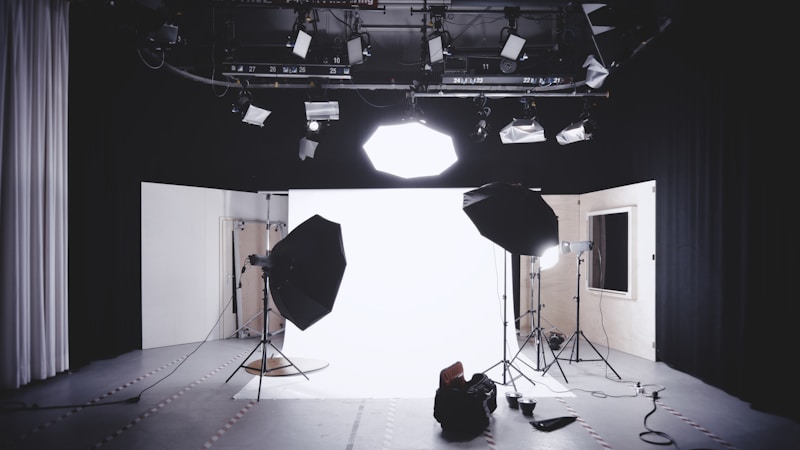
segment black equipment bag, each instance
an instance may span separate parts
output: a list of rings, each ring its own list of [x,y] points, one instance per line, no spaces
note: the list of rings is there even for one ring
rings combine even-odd
[[[443,430],[460,434],[478,435],[488,427],[491,414],[495,411],[497,404],[496,398],[497,390],[495,383],[483,373],[475,373],[469,381],[465,381],[463,374],[463,367],[459,361],[440,372],[440,385],[436,392],[434,403],[434,417],[440,423]]]

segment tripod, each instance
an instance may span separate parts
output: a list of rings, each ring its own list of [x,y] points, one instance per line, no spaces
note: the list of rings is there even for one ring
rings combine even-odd
[[[532,282],[538,279],[537,288],[537,308],[534,312],[532,308],[533,290],[533,283],[531,286],[531,304],[527,313],[530,318],[531,331],[517,353],[512,359],[512,363],[520,355],[523,349],[534,336],[537,347],[536,368],[532,367],[523,360],[521,362],[536,371],[547,371],[541,364],[546,364],[545,351],[542,345],[544,340],[543,333],[541,326],[541,312],[542,308],[541,299],[541,258],[539,258],[539,263],[536,271],[531,272]],[[566,381],[566,377],[553,349],[548,345],[553,356],[553,361],[558,365],[560,370]],[[536,313],[536,326],[534,326],[533,314]],[[532,262],[538,258],[534,256]]]
[[[560,357],[561,353],[565,350],[570,342],[574,339],[574,343],[572,347],[571,355],[568,361],[572,362],[591,361],[603,361],[610,370],[621,380],[620,376],[600,353],[594,345],[588,339],[580,328],[580,268],[582,260],[581,258],[583,251],[577,253],[577,273],[576,306],[576,330],[564,344],[561,350],[556,356],[556,362]],[[588,360],[580,358],[580,339],[583,338],[601,359],[596,359]]]
[[[507,331],[508,324],[507,317],[507,256],[504,251],[504,267],[503,274],[504,282],[504,288],[502,297],[503,303],[503,359],[482,372],[485,373],[497,366],[503,364],[503,380],[502,385],[507,386],[510,382],[516,391],[517,389],[514,380],[516,379],[511,375],[510,368],[514,368],[519,374],[521,376],[527,379],[531,384],[535,385],[532,379],[527,376],[520,370],[514,366],[512,362],[507,359],[508,344]]]
[[[263,330],[260,341],[231,375],[226,379],[226,383],[230,380],[237,371],[243,367],[252,368],[245,365],[250,358],[260,347],[262,350],[262,356],[259,377],[259,383],[257,400],[260,401],[260,397],[261,387],[264,375],[270,372],[292,366],[308,380],[310,378],[293,363],[272,343],[271,338],[273,335],[282,332],[282,330],[277,333],[273,333],[269,331],[269,321],[268,317],[271,310],[268,304],[268,267],[262,267],[262,277],[264,281],[263,310]],[[267,368],[267,346],[271,347],[280,354],[287,363],[280,366]]]

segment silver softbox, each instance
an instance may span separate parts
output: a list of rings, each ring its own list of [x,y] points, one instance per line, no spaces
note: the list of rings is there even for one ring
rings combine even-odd
[[[535,119],[514,119],[506,126],[499,133],[502,143],[506,144],[519,143],[525,143],[542,142],[546,140],[544,129]]]
[[[584,119],[569,125],[556,135],[556,140],[560,145],[564,145],[576,142],[588,140],[592,138],[591,123],[588,119]]]

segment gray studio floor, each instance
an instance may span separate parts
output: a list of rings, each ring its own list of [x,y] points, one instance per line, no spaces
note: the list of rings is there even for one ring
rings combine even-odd
[[[434,391],[426,398],[276,399],[232,399],[255,376],[237,368],[252,348],[259,348],[259,339],[231,339],[129,352],[113,359],[95,362],[79,370],[28,386],[4,396],[2,414],[2,449],[79,449],[98,448],[121,449],[410,449],[640,449],[664,447],[687,449],[800,449],[800,424],[789,419],[755,411],[748,404],[667,366],[597,346],[608,358],[608,365],[601,360],[572,361],[566,346],[560,364],[565,376],[552,364],[547,373],[562,383],[575,397],[551,396],[539,398],[533,417],[525,416],[500,397],[488,428],[472,439],[448,440],[432,415]],[[577,421],[550,432],[535,430],[530,421],[574,415]],[[535,361],[536,345],[522,345],[523,354]],[[591,359],[590,349],[582,345],[583,358]],[[636,393],[635,382],[640,381],[644,392]],[[622,377],[621,381],[608,370],[609,365]],[[403,380],[401,375],[385,377],[389,380]],[[517,388],[528,381],[516,379]],[[118,402],[98,407],[92,404]],[[430,375],[438,381],[437,370]]]

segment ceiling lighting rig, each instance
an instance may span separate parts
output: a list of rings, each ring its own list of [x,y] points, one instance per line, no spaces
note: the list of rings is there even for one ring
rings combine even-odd
[[[178,20],[151,35],[150,41],[160,41],[159,48],[170,48],[142,60],[153,68],[164,68],[189,79],[234,88],[245,78],[250,81],[250,89],[303,89],[310,78],[325,78],[328,90],[402,90],[421,77],[428,91],[447,96],[471,97],[485,92],[488,97],[561,97],[608,96],[598,90],[611,69],[619,68],[621,61],[639,51],[654,35],[663,32],[669,22],[639,4],[652,4],[653,0],[621,0],[612,6],[564,1],[512,6],[489,2],[474,8],[455,8],[452,1],[430,2],[421,0],[408,2],[348,0],[213,0],[181,7],[180,13],[168,14]],[[629,49],[631,42],[618,42],[635,35],[639,47]],[[419,31],[423,33],[420,52],[414,52],[420,44]],[[215,31],[209,35],[208,16]],[[209,59],[207,48],[216,52]]]

